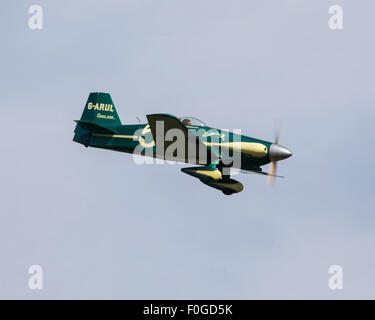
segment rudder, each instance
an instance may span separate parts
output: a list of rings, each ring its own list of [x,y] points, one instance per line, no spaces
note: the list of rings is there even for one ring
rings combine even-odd
[[[75,133],[73,140],[86,146],[90,145],[90,140],[92,132],[104,132],[111,133],[115,132],[117,126],[121,125],[121,122],[117,113],[115,106],[109,93],[95,92],[90,93],[83,112],[80,120],[76,121],[77,125],[74,131]]]
[[[80,120],[89,121],[99,125],[110,126],[122,125],[117,112],[115,106],[109,93],[94,92],[90,93]]]

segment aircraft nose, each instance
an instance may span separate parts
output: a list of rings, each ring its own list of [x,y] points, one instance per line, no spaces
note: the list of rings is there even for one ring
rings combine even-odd
[[[285,159],[290,157],[291,155],[292,157],[292,152],[286,148],[278,144],[272,144],[270,147],[269,152],[269,156],[271,161],[277,161]]]

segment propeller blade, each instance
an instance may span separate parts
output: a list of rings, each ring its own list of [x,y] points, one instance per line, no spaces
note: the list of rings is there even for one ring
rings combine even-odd
[[[273,161],[271,162],[270,171],[267,178],[267,184],[269,185],[273,185],[275,181],[276,174],[277,168],[277,161]],[[278,123],[276,124],[275,125],[275,144],[279,144],[280,136],[280,124]]]
[[[279,143],[280,133],[280,125],[278,124],[276,125],[275,134],[275,144],[278,144]]]
[[[272,161],[271,164],[270,171],[268,175],[267,181],[268,185],[273,185],[275,180],[277,166],[277,162],[276,161]]]

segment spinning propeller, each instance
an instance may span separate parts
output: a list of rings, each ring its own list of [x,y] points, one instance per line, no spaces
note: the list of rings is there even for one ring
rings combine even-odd
[[[267,182],[269,185],[273,185],[276,176],[277,166],[277,161],[285,159],[291,156],[292,155],[291,151],[284,147],[280,145],[279,146],[280,131],[279,127],[276,131],[275,136],[275,142],[270,146],[269,155],[271,162],[270,171],[268,174]]]

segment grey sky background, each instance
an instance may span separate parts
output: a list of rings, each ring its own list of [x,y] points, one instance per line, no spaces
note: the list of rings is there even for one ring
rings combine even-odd
[[[0,13],[1,54],[0,199],[0,298],[43,299],[110,299],[174,298],[219,299],[311,298],[335,299],[350,298],[375,298],[374,213],[374,57],[375,1],[309,1],[221,1],[216,0],[194,1],[134,1],[6,1],[2,3]],[[293,151],[293,157],[279,163],[278,172],[288,178],[278,180],[273,188],[266,186],[264,176],[242,175],[235,177],[246,186],[243,192],[229,197],[180,172],[181,165],[135,165],[131,155],[87,148],[73,142],[74,119],[79,119],[90,91],[110,92],[123,124],[137,123],[136,116],[144,120],[146,114],[159,112],[195,116],[216,128],[242,129],[245,135],[273,141],[275,120],[281,123],[281,143]],[[335,32],[328,28],[328,7],[333,4],[343,5],[345,29]],[[36,3],[44,8],[44,30],[34,32],[28,28],[28,7]],[[44,272],[44,290],[34,292],[28,288],[28,267],[34,264],[42,265]],[[344,272],[344,288],[340,292],[328,289],[328,267],[334,264],[342,265]]]

